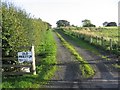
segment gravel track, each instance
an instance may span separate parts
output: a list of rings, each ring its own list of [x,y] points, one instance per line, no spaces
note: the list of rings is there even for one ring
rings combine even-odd
[[[78,43],[76,43],[67,36],[62,33],[60,33],[65,40],[71,44],[82,57],[90,63],[94,63],[90,65],[95,69],[96,74],[95,75],[92,79],[83,80],[81,77],[81,71],[80,73],[79,63],[74,61],[76,61],[76,60],[73,55],[72,56],[68,49],[65,48],[61,43],[61,42],[55,33],[54,32],[54,37],[56,41],[57,45],[57,62],[62,64],[58,66],[58,70],[56,72],[54,76],[51,80],[49,80],[47,85],[43,86],[46,88],[46,87],[49,88],[83,88],[81,89],[88,88],[97,88],[97,90],[105,88],[118,88],[118,72],[117,70],[110,67],[111,66],[102,62],[105,61],[105,60],[93,53],[87,50],[80,47],[81,46],[76,44]]]

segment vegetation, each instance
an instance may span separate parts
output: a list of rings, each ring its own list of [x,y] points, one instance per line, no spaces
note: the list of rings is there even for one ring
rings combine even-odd
[[[81,47],[94,53],[97,55],[99,54],[98,50],[97,50],[90,44],[89,44],[83,40],[75,36],[70,32],[66,30],[62,29],[58,31],[64,33],[67,37],[68,35],[70,39],[77,42],[76,43],[76,44],[81,46]]]
[[[105,22],[104,21],[103,26],[108,27],[112,27],[110,26],[114,27],[112,26],[117,26],[116,22]]]
[[[47,39],[43,42],[42,43],[43,46],[40,48],[39,49],[40,53],[41,51],[40,57],[37,57],[36,61],[36,65],[37,75],[30,75],[16,76],[10,77],[12,76],[4,77],[2,79],[2,88],[40,88],[41,86],[42,85],[48,82],[45,82],[50,79],[53,75],[56,70],[56,66],[52,66],[51,64],[55,64],[56,62],[56,44],[52,35],[52,33],[50,30],[45,32],[46,33],[44,37],[45,38]]]
[[[107,60],[112,60],[106,56],[105,55],[101,55],[101,53],[97,50],[98,49],[98,47],[103,50],[105,49],[105,47],[103,48],[101,46],[96,46],[96,45],[90,43],[90,41],[89,41],[89,44],[88,44],[88,41],[86,41],[86,36],[84,37],[84,40],[82,35],[80,35],[78,33],[71,32],[71,29],[70,28],[63,28],[60,31],[63,31],[66,36],[71,36],[69,37],[72,40],[76,41],[76,44],[81,46],[80,47],[84,48],[92,52],[97,55],[99,55],[102,58]],[[120,53],[119,53],[119,47],[116,48],[115,50],[114,49],[112,51],[113,54],[115,53],[115,55],[119,55]],[[113,31],[113,32],[116,32],[118,34],[116,31],[117,31],[117,28],[116,27],[109,27],[109,28],[108,27],[106,28],[106,32],[107,32],[107,30],[111,29],[111,32],[112,32],[112,30],[116,30],[116,31]],[[115,68],[120,68],[120,66],[118,62],[117,64],[112,64],[114,68],[115,67]],[[88,37],[88,40],[90,40],[90,37]],[[113,35],[116,35],[116,34],[112,33]],[[86,30],[83,30],[83,31],[86,31]],[[120,45],[117,43],[117,45]],[[85,34],[87,34],[86,32]],[[110,33],[108,35],[110,35]],[[89,33],[88,35],[90,35]],[[105,29],[105,28],[102,28]],[[73,30],[76,31],[76,30]],[[99,33],[99,31],[98,32]],[[85,28],[84,28],[85,29]],[[80,30],[81,31],[81,30]],[[97,32],[97,31],[96,31]],[[104,32],[104,31],[103,31]],[[92,34],[91,34],[92,35]],[[114,45],[114,44],[113,44]],[[97,47],[97,48],[96,48]],[[114,47],[115,48],[115,47]],[[110,52],[111,53],[111,52]]]
[[[111,37],[113,40],[114,41],[118,41],[118,28],[116,27],[105,27],[101,28],[83,28],[76,30],[83,34],[85,34],[90,36],[90,35],[94,37],[98,36],[99,37],[103,37],[109,40]],[[113,32],[114,32],[114,33],[113,34]]]
[[[94,71],[92,67],[88,64],[88,62],[83,59],[73,47],[73,46],[69,44],[66,40],[65,41],[63,37],[62,39],[62,36],[56,32],[58,37],[59,37],[65,47],[69,49],[71,53],[75,56],[77,60],[79,60],[81,64],[80,63],[80,67],[82,74],[82,76],[85,78],[89,78],[93,76],[94,75]]]
[[[85,41],[89,42],[90,43],[94,45],[92,46],[99,46],[100,48],[104,48],[103,49],[108,51],[109,50],[110,50],[114,53],[118,55],[120,54],[119,50],[120,48],[119,44],[117,43],[119,43],[118,38],[119,37],[118,34],[118,28],[116,27],[108,27],[100,28],[102,27],[96,28],[92,27],[90,28],[86,27],[88,28],[83,27],[85,28],[81,27],[77,28],[73,27],[75,28],[71,27],[73,28],[69,27],[65,27],[62,29],[66,32],[70,32],[68,33],[73,34],[82,39]]]
[[[57,23],[57,27],[63,27],[70,26],[70,22],[69,22],[66,20],[61,20],[57,21],[56,25]]]
[[[26,11],[20,9],[9,3],[3,2],[1,7],[2,11],[2,19],[2,23],[0,23],[0,30],[2,27],[2,37],[1,35],[2,41],[2,45],[0,41],[0,46],[2,46],[2,57],[17,57],[17,52],[24,51],[30,51],[29,49],[25,48],[19,48],[22,46],[30,46],[34,45],[35,46],[36,64],[37,75],[27,75],[9,76],[2,76],[2,83],[0,87],[5,88],[38,88],[42,87],[42,85],[47,83],[47,80],[50,80],[57,69],[55,65],[57,63],[56,58],[56,52],[57,50],[56,43],[53,37],[51,26],[49,23],[44,21],[39,18],[40,19],[30,17],[30,15],[26,13]],[[113,45],[113,50],[118,53],[120,52],[120,47],[118,43],[118,31],[116,27],[95,28],[95,25],[92,24],[90,20],[85,19],[85,20],[81,21],[83,22],[83,27],[74,27],[74,24],[72,28],[70,26],[69,28],[70,24],[71,23],[66,20],[61,20],[57,21],[57,27],[64,27],[63,30],[66,35],[69,35],[77,41],[77,40],[73,34],[76,34],[76,36],[80,36],[85,39],[90,39],[90,37],[94,37],[98,36],[99,37],[104,37],[105,41],[109,41],[110,38],[114,42]],[[69,49],[69,50],[76,58],[81,63],[80,66],[83,78],[88,78],[92,77],[95,73],[93,68],[89,65],[87,61],[82,58],[74,48],[73,46],[63,39],[61,35],[56,32],[62,43],[65,47]],[[93,44],[88,45],[88,43],[81,41],[77,42],[80,43],[82,47],[83,47],[98,53],[92,46]],[[2,62],[8,62],[10,65],[9,60],[2,60]],[[18,64],[18,60],[12,60],[14,61],[16,65]],[[115,64],[116,67],[120,67],[118,64]],[[8,68],[10,72],[12,70]],[[4,68],[1,69],[4,71]],[[16,67],[15,72],[17,69]],[[108,24],[111,25],[111,23]],[[106,43],[109,44],[109,42]]]
[[[96,26],[92,24],[90,20],[86,19],[82,21],[83,25],[83,27],[94,27]]]
[[[37,88],[41,87],[41,85],[46,83],[47,82],[43,80],[47,80],[51,78],[54,73],[56,69],[56,66],[51,66],[51,64],[55,64],[56,62],[56,44],[52,34],[52,30],[49,28],[51,27],[49,23],[45,22],[40,19],[32,18],[24,11],[16,7],[14,7],[14,5],[7,3],[3,3],[2,6],[2,12],[3,21],[2,30],[3,28],[2,37],[2,51],[3,57],[11,56],[13,57],[17,57],[17,52],[20,51],[28,51],[28,49],[22,48],[18,48],[21,46],[31,46],[33,43],[35,46],[35,53],[37,57],[36,58],[36,65],[37,75],[30,75],[12,76],[3,76],[2,79],[2,83],[1,87],[4,88]]]
[[[29,16],[26,12],[18,8],[14,7],[14,5],[8,3],[4,3],[3,1],[2,6],[2,48],[3,46],[2,51],[2,55],[5,56],[13,56],[15,57],[17,52],[22,50],[22,51],[26,49],[24,48],[25,49],[18,48],[21,46],[31,46],[33,44],[35,45],[35,49],[37,53],[37,48],[38,48],[42,38],[41,39],[40,33],[44,33],[48,28],[49,27],[48,23],[45,22],[40,19],[34,19]]]

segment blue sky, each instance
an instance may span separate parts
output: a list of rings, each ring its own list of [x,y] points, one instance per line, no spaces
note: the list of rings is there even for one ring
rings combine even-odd
[[[14,6],[21,7],[23,9],[25,9],[27,13],[31,13],[31,16],[33,16],[37,18],[41,18],[44,21],[46,21],[53,25],[54,28],[56,26],[57,21],[62,19],[67,20],[72,24],[79,26],[83,25],[82,24],[81,20],[87,19],[91,20],[92,23],[98,26],[102,26],[102,23],[105,21],[109,21],[107,22],[113,21],[117,23],[118,23],[118,3],[120,0],[6,0],[7,1],[11,2],[16,5]],[[4,1],[6,1],[5,0],[1,0]]]

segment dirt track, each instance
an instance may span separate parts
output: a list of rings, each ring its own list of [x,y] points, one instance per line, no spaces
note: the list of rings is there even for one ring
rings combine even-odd
[[[59,39],[54,32],[55,41],[56,39],[58,49],[57,54],[57,60],[60,65],[58,65],[58,69],[55,74],[54,76],[45,87],[50,88],[100,88],[98,89],[107,88],[118,88],[118,72],[114,69],[109,67],[110,65],[111,64],[106,64],[102,62],[105,61],[105,60],[93,53],[87,50],[80,47],[80,45],[76,45],[78,44],[74,42],[76,41],[71,40],[68,36],[66,36],[62,33],[60,33],[64,39],[72,45],[74,46],[74,47],[81,56],[90,63],[92,63],[91,66],[95,69],[96,73],[94,77],[91,79],[86,80],[82,80],[81,75],[80,68],[79,70],[79,65],[75,60],[74,56],[62,45],[60,40]]]

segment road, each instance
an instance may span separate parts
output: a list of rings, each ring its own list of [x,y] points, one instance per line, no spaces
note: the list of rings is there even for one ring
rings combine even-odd
[[[57,45],[57,56],[58,68],[52,79],[48,81],[48,84],[43,86],[43,87],[48,88],[82,88],[80,89],[89,88],[97,88],[97,90],[107,88],[118,88],[118,71],[115,69],[113,67],[112,69],[110,64],[106,64],[102,61],[106,61],[99,56],[93,53],[92,52],[81,47],[75,41],[71,39],[67,36],[62,33],[60,33],[65,40],[71,44],[82,57],[90,63],[91,63],[91,66],[95,69],[95,73],[96,73],[94,77],[90,79],[83,79],[81,76],[81,72],[79,67],[79,63],[77,62],[76,61],[75,57],[72,55],[71,54],[68,49],[65,48],[61,43],[61,42],[55,33],[54,32],[54,37],[56,41]]]

